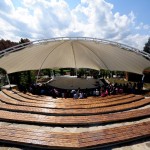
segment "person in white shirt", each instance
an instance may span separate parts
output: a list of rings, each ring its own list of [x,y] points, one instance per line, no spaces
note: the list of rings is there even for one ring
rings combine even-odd
[[[97,88],[95,93],[97,97],[98,95],[99,97],[100,93],[98,89]]]

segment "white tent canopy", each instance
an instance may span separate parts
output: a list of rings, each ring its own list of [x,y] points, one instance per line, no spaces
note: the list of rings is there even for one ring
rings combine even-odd
[[[150,67],[149,55],[136,49],[132,48],[128,46],[117,43],[99,39],[87,38],[56,38],[52,39],[37,41],[20,46],[16,46],[12,48],[7,49],[1,52],[0,64],[0,68],[4,69],[9,73],[17,72],[21,71],[30,70],[36,70],[48,68],[89,68],[98,70],[101,69],[114,70],[132,72],[142,74],[144,69]]]

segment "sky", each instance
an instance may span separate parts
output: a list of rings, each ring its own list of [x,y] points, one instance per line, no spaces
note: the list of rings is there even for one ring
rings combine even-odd
[[[109,40],[121,43],[143,50],[145,44],[150,36],[150,16],[149,18],[150,10],[150,0],[0,0],[0,39],[2,39],[14,41],[18,41],[22,38],[27,38],[32,41],[36,40],[52,38],[57,37],[89,37]]]

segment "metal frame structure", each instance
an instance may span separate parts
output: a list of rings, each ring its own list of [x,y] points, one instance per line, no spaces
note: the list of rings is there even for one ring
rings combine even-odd
[[[62,41],[71,40],[80,40],[93,41],[97,43],[110,44],[121,48],[122,49],[135,52],[139,54],[140,54],[145,57],[149,60],[150,60],[150,54],[143,51],[138,50],[140,49],[134,48],[125,44],[123,44],[116,42],[103,39],[94,38],[88,37],[57,37],[55,38],[46,39],[38,40],[34,41],[20,44],[0,51],[0,58],[3,57],[3,56],[13,52],[18,51],[30,46],[35,45],[43,44],[49,42],[60,41],[64,40]]]

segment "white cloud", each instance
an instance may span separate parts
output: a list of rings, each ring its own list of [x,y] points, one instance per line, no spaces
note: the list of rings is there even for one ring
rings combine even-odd
[[[137,30],[150,30],[150,25],[145,24],[142,22],[137,26],[134,28]]]
[[[145,44],[148,40],[149,36],[147,35],[133,34],[135,35],[131,34],[125,37],[125,38],[121,40],[121,42],[127,45],[130,45],[131,46],[139,49],[142,50]]]
[[[146,30],[150,29],[150,26],[142,23],[139,25],[135,25],[135,16],[132,11],[128,14],[121,15],[119,12],[113,13],[112,10],[114,6],[104,0],[95,0],[93,3],[93,0],[83,0],[72,10],[67,3],[63,0],[23,0],[19,6],[14,6],[11,0],[1,0],[0,3],[0,38],[3,38],[13,40],[17,40],[21,38],[28,38],[32,40],[44,38],[47,38],[63,36],[86,36],[106,39],[113,40],[125,43],[141,49],[147,40],[149,35],[141,35],[134,32],[140,30]]]
[[[13,2],[12,4],[11,0],[0,0],[0,12],[5,12],[3,13],[7,12],[5,13],[12,13],[10,12],[14,11]]]

